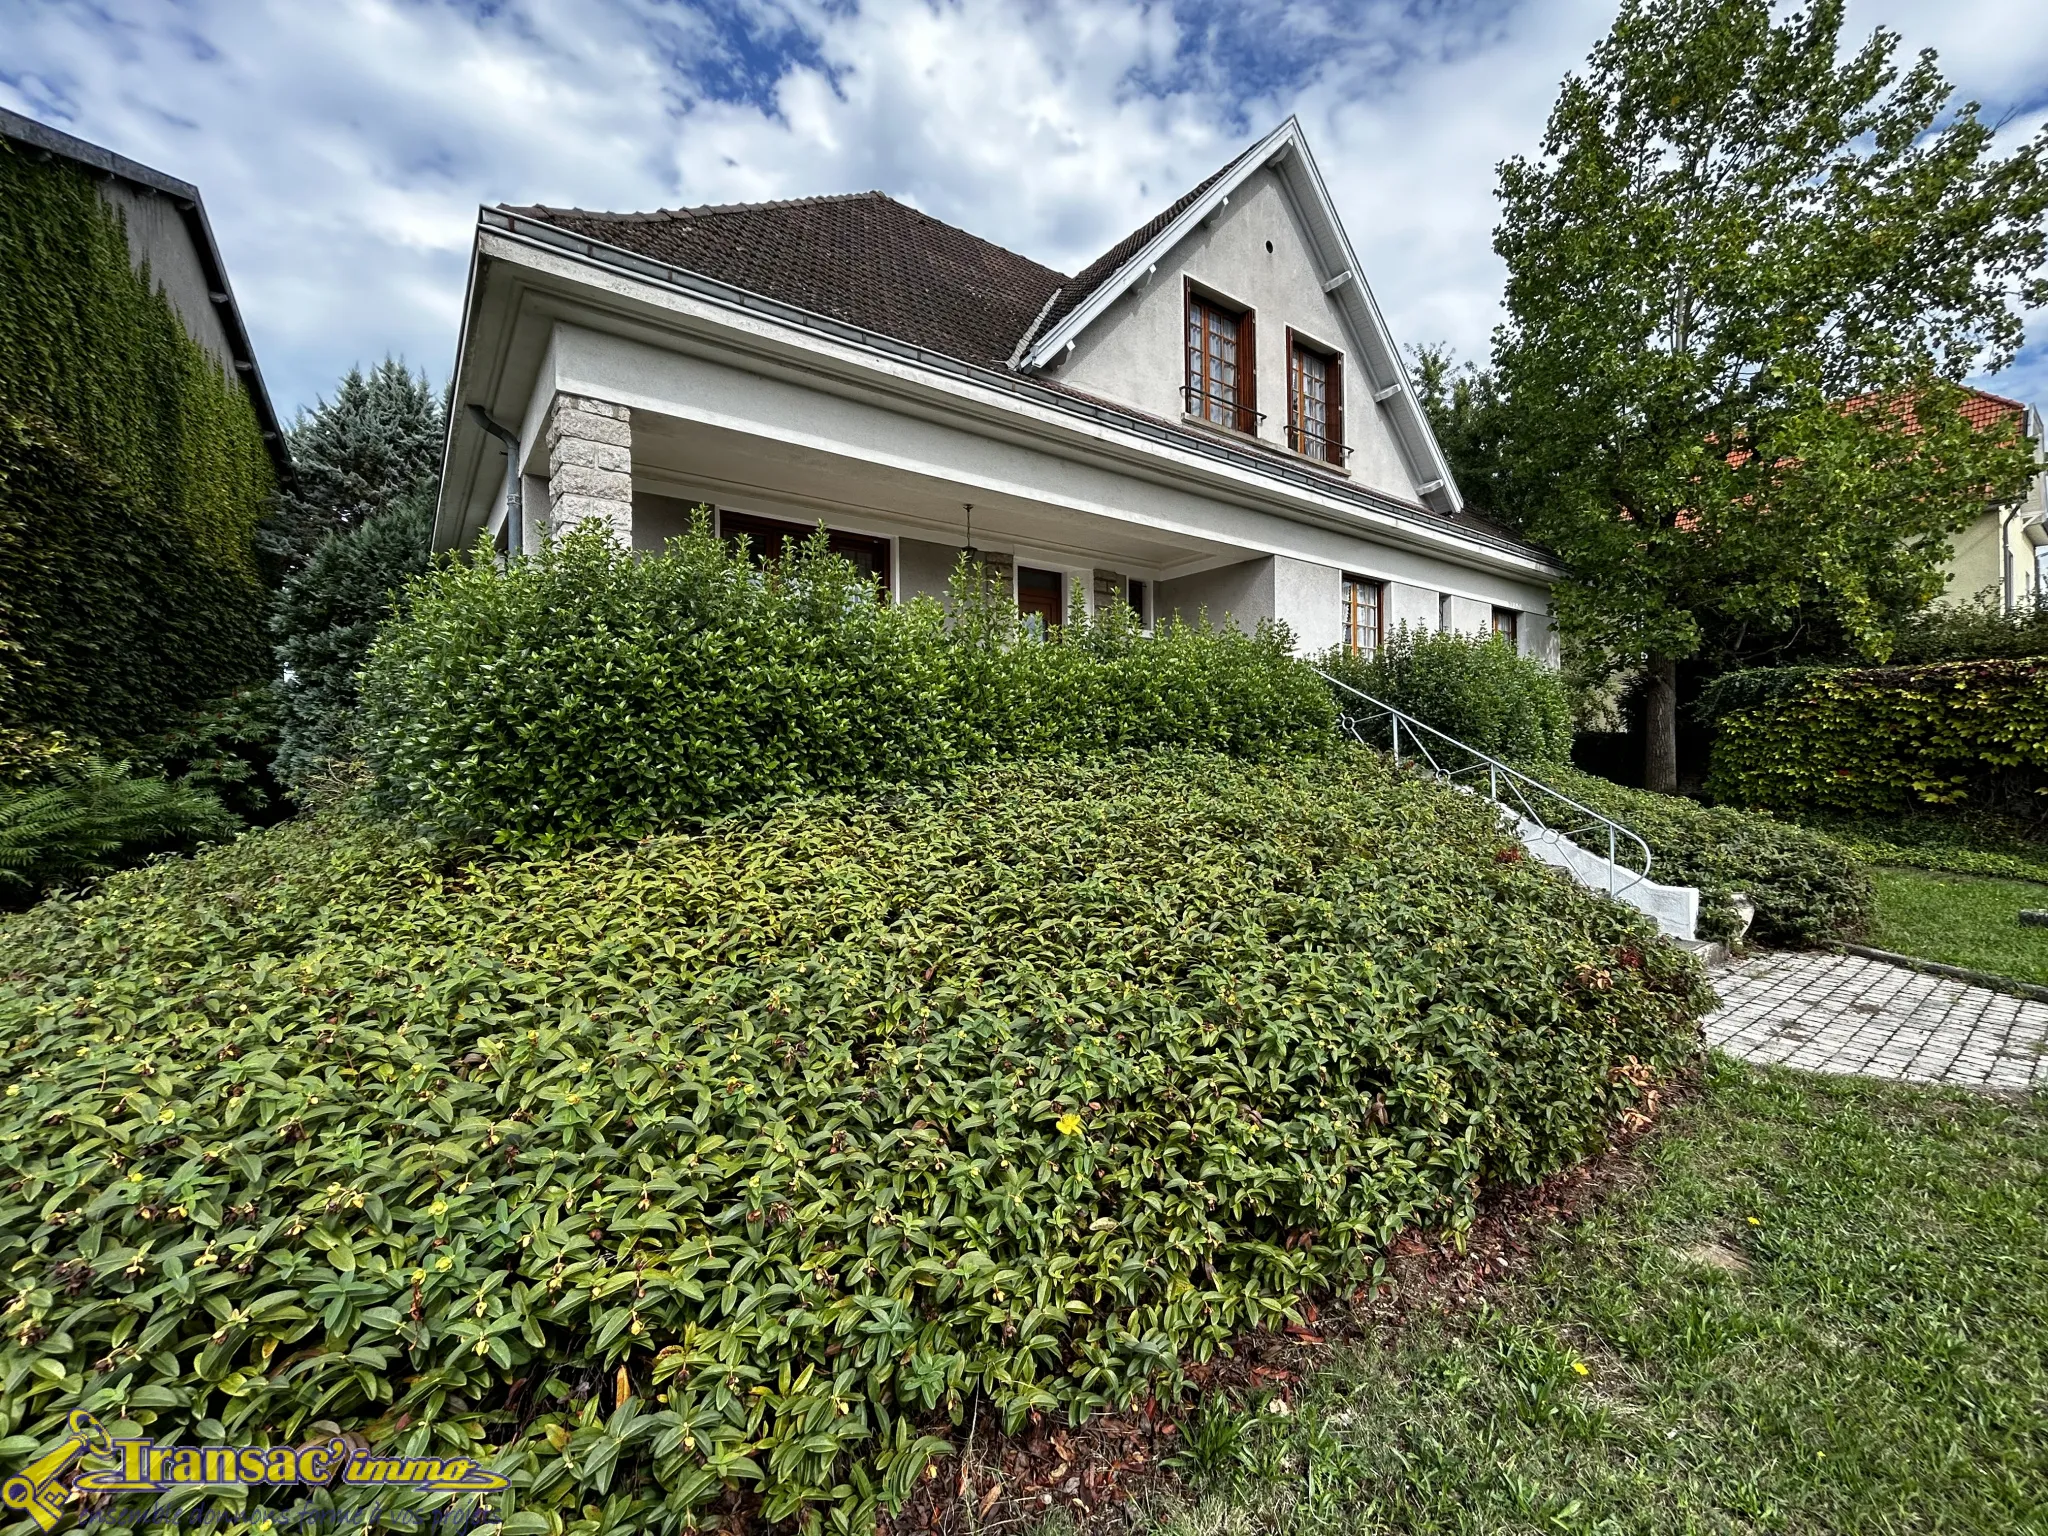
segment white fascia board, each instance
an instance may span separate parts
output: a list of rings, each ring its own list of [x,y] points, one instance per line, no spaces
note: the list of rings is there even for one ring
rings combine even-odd
[[[1247,151],[1215,184],[1106,280],[1083,303],[1030,347],[1020,363],[1025,371],[1046,367],[1183,239],[1208,220],[1249,177],[1271,163],[1303,209],[1313,236],[1334,249],[1323,251],[1332,269],[1324,288],[1343,309],[1362,339],[1369,340],[1382,366],[1367,382],[1377,401],[1396,415],[1396,434],[1409,458],[1418,483],[1440,482],[1438,511],[1462,511],[1462,496],[1416,395],[1393,338],[1296,119],[1291,117],[1265,139]]]
[[[1392,379],[1372,381],[1375,390],[1398,385],[1399,395],[1382,402],[1411,439],[1407,446],[1420,463],[1415,465],[1418,483],[1441,481],[1440,493],[1452,513],[1463,510],[1462,496],[1413,387],[1401,355],[1313,157],[1292,118],[1287,126],[1296,128],[1296,152],[1282,169],[1285,181],[1306,183],[1325,233],[1340,248],[1338,271],[1349,273],[1352,280],[1340,286],[1332,296],[1347,312],[1364,321],[1361,330],[1372,339],[1390,370]]]
[[[481,226],[472,246],[448,405],[445,415],[443,463],[430,542],[435,551],[453,547],[464,540],[467,504],[477,471],[476,462],[485,436],[469,418],[465,373],[470,360],[470,341],[475,322],[483,257]]]
[[[1209,219],[1236,190],[1283,147],[1298,143],[1300,135],[1297,121],[1291,117],[1266,138],[1246,151],[1206,192],[1131,257],[1078,306],[1027,350],[1021,365],[1024,370],[1037,370],[1059,355],[1085,328],[1103,315],[1158,260]]]
[[[592,330],[617,332],[622,320],[641,330],[652,320],[661,335],[713,347],[728,361],[746,355],[776,371],[801,370],[820,388],[827,379],[860,396],[893,395],[905,411],[978,422],[997,433],[1067,457],[1088,457],[1166,485],[1196,484],[1237,504],[1547,585],[1563,573],[1527,547],[1444,525],[1433,510],[1256,456],[1246,450],[1192,439],[1183,429],[1015,375],[996,372],[900,342],[523,218],[488,210],[477,240],[489,281],[510,283],[515,269],[551,293],[548,323],[578,323],[563,300],[587,306]],[[472,353],[471,373],[494,376],[457,379],[467,398],[494,398],[507,381],[498,376],[513,349],[500,337],[491,365]],[[500,292],[490,309],[506,304],[506,325],[517,325],[519,305]]]

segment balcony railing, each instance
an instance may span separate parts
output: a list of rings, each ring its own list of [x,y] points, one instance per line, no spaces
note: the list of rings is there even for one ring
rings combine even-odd
[[[1521,820],[1605,858],[1607,895],[1619,897],[1647,879],[1653,860],[1647,844],[1635,831],[1528,775],[1317,669],[1319,675],[1338,693],[1341,729],[1362,745],[1391,750],[1397,768],[1406,761],[1436,779],[1481,794]]]
[[[1256,436],[1265,418],[1265,414],[1251,410],[1232,397],[1205,390],[1197,385],[1187,385],[1182,388],[1186,415],[1248,435]]]
[[[1322,434],[1310,433],[1295,425],[1290,425],[1288,431],[1288,446],[1294,451],[1308,457],[1324,461],[1341,467],[1346,464],[1353,450],[1351,446],[1332,439]]]

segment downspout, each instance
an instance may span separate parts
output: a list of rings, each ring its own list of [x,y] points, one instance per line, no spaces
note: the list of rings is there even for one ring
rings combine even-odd
[[[518,436],[498,423],[479,405],[471,403],[468,408],[472,418],[481,429],[501,442],[507,451],[503,499],[505,510],[508,554],[524,554],[523,514],[519,459],[521,444]]]
[[[2008,615],[2014,611],[2013,580],[2013,562],[2010,540],[2013,523],[2020,511],[2019,503],[2013,503],[2000,518],[2003,610]]]

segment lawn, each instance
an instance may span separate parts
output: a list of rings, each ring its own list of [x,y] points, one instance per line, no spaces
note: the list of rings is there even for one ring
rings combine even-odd
[[[1222,1463],[1161,1524],[1187,1536],[1228,1531],[1693,1532],[2011,1532],[2048,1530],[2048,1356],[2048,1116],[2041,1105],[1715,1064],[1700,1097],[1679,1107],[1642,1155],[1639,1187],[1610,1194],[1590,1218],[1550,1237],[1533,1267],[1477,1304],[1426,1303],[1409,1323],[1346,1350],[1274,1413],[1271,1392],[1234,1420],[1216,1408],[1188,1425],[1197,1458]]]
[[[1874,871],[1878,912],[1869,937],[1874,946],[1925,959],[1966,967],[2030,982],[2048,984],[2048,928],[2021,926],[2016,915],[2023,908],[2048,908],[2048,884],[1893,868]]]

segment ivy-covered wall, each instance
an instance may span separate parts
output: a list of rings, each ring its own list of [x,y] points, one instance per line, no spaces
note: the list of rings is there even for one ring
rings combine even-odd
[[[0,725],[115,739],[133,736],[269,670],[263,623],[267,602],[254,557],[253,535],[276,484],[248,393],[185,330],[145,267],[134,269],[120,219],[101,199],[92,175],[67,161],[35,159],[0,141],[0,460]]]

